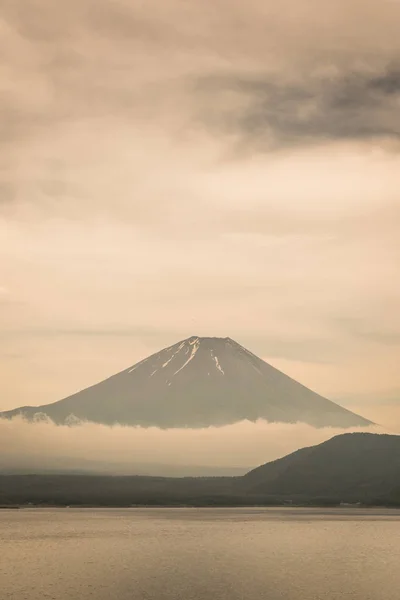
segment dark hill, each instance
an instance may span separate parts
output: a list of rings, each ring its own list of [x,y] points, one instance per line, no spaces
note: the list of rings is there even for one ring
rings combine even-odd
[[[249,494],[278,494],[286,496],[302,496],[307,497],[339,495],[354,500],[381,495],[388,496],[395,488],[400,486],[400,436],[363,433],[354,433],[337,436],[319,445],[299,450],[285,457],[258,467],[241,478],[241,485]]]
[[[123,477],[72,475],[0,475],[0,505],[35,504],[116,506],[145,505],[243,506],[284,504],[289,501],[303,505],[336,504],[346,502],[400,506],[400,436],[369,434],[343,434],[317,446],[306,448],[273,462],[262,466],[241,477],[166,478],[158,477]]]

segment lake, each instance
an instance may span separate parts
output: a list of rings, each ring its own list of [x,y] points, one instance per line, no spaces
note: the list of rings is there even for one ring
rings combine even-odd
[[[400,511],[391,510],[270,508],[262,509],[42,509],[0,510],[0,600],[85,600],[89,599],[106,600],[262,600],[398,600],[400,587]]]

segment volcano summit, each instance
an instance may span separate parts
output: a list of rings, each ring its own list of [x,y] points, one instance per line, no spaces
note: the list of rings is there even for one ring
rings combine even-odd
[[[302,422],[317,427],[331,426],[345,428],[369,426],[371,422],[328,400],[303,386],[265,362],[230,338],[199,337],[193,336],[152,355],[133,366],[97,384],[55,403],[34,407],[26,406],[0,414],[4,419],[20,415],[30,420],[37,418],[38,414],[45,415],[58,424],[69,422],[75,418],[108,425],[119,424],[133,426],[156,426],[161,428],[220,426],[244,420],[256,421],[261,418],[271,422],[295,423]]]

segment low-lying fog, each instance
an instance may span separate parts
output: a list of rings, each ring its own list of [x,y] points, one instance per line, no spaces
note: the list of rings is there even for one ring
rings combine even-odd
[[[304,424],[287,424],[269,423],[261,420],[255,423],[244,421],[232,425],[199,429],[167,429],[115,426],[111,427],[90,423],[83,423],[77,426],[57,426],[50,422],[28,423],[19,417],[9,421],[0,419],[0,468],[1,472],[20,471],[63,471],[67,470],[125,474],[180,475],[222,475],[241,474],[258,465],[281,457],[302,447],[320,443],[336,435],[361,429],[347,430],[328,428],[317,429]],[[372,432],[384,432],[380,427],[366,429]]]

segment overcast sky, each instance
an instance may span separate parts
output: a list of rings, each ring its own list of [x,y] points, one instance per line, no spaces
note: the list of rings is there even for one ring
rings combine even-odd
[[[0,16],[0,409],[56,400],[124,368],[147,355],[190,335],[229,335],[275,366],[323,394],[353,405],[375,420],[383,403],[387,424],[400,409],[400,242],[400,2],[393,0],[184,0],[68,0],[2,0]]]

